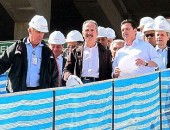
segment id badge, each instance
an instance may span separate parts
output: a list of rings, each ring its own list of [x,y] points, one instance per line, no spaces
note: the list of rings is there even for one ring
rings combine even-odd
[[[38,62],[37,58],[35,57],[33,57],[32,60],[32,64],[37,64]]]

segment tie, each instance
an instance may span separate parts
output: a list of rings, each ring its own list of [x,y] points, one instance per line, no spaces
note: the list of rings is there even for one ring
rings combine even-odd
[[[60,73],[60,69],[59,58],[57,56],[57,60],[56,60],[58,68],[59,75],[58,76],[58,85],[60,88],[61,84],[61,80]]]

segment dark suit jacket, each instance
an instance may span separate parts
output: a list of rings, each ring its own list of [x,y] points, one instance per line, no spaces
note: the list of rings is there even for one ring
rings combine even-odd
[[[63,59],[62,70],[64,69],[66,62],[66,58],[62,56]],[[62,78],[61,85],[62,86],[66,86],[66,80],[65,82]]]
[[[109,79],[111,78],[112,68],[111,59],[111,55],[109,51],[110,50],[105,49],[101,44],[96,44],[98,45],[99,57],[99,80],[104,80]],[[64,71],[68,71],[75,75],[78,75],[76,76],[81,77],[82,70],[83,48],[82,46],[82,48],[78,48],[73,51],[70,56],[70,57],[67,58],[67,61],[65,66]],[[93,77],[92,75],[91,77]]]
[[[170,47],[168,47],[167,58],[167,68],[170,68]]]
[[[4,72],[10,68],[8,75],[7,87],[7,91],[10,92],[26,91],[27,89],[26,81],[28,65],[27,56],[27,50],[26,45],[27,37],[26,37],[23,39],[19,40],[15,43],[10,46],[1,56],[0,61],[0,74],[4,73]],[[44,41],[42,41],[43,46],[42,49],[42,55],[40,71],[40,76],[38,89],[42,89],[56,87],[58,86],[58,71],[56,61],[54,57],[53,53],[50,48],[46,45]]]

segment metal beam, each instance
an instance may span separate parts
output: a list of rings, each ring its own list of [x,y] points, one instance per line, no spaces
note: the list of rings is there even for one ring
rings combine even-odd
[[[121,37],[120,24],[122,22],[123,18],[115,5],[112,0],[98,0],[98,2],[103,11],[105,15],[105,16],[112,26],[116,33],[117,37],[121,38],[119,37]]]
[[[123,18],[122,17],[120,13],[116,7],[112,0],[79,0],[74,0],[75,5],[84,19],[91,19],[96,20],[96,21],[100,26],[109,27],[113,28],[115,30],[117,37],[121,38],[120,25],[120,24]]]
[[[0,2],[3,6],[14,21],[15,22],[27,22],[31,15],[32,17],[36,12],[31,5],[28,0],[17,0],[17,2],[13,0],[0,0]]]

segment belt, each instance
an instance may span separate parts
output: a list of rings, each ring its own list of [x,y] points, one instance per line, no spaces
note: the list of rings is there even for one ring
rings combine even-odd
[[[29,86],[28,88],[27,86],[27,90],[37,90],[38,88],[38,86],[34,87]]]
[[[100,78],[90,77],[81,77],[81,80],[87,80],[94,81],[98,81],[99,79]]]

